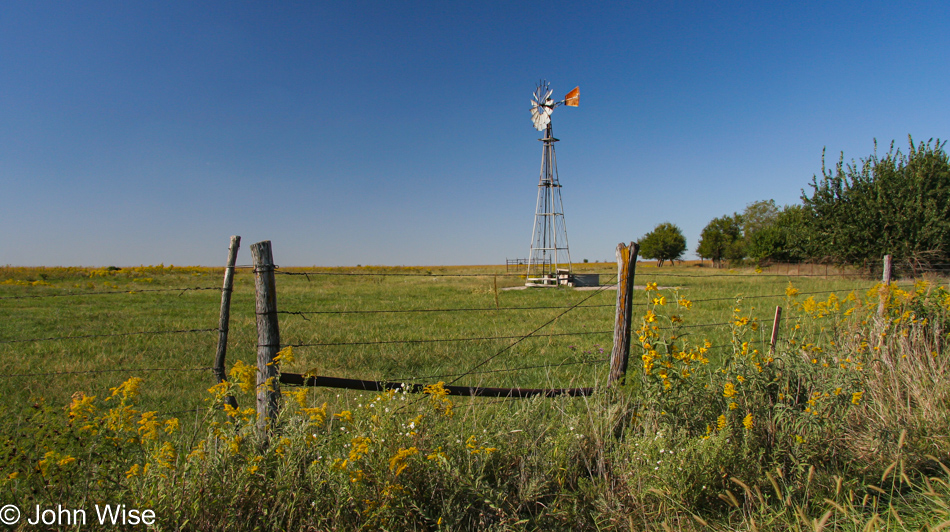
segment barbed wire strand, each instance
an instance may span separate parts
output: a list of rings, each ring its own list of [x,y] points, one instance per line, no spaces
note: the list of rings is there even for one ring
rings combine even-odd
[[[0,374],[0,378],[13,377],[34,377],[81,374],[115,373],[128,372],[132,373],[139,372],[177,372],[200,371],[212,370],[212,367],[200,367],[196,368],[118,368],[95,370],[84,370],[35,373],[5,374]]]
[[[493,308],[489,307],[479,308],[436,308],[414,309],[380,309],[358,310],[337,310],[315,311],[277,311],[278,314],[298,315],[303,316],[308,315],[331,314],[359,314],[382,313],[406,313],[429,312],[493,311],[543,310],[548,309],[555,309],[574,308],[573,306],[546,306],[524,307],[505,307]],[[603,304],[601,305],[586,305],[575,308],[595,308],[612,307],[616,305],[612,304]]]
[[[581,365],[597,363],[601,363],[609,360],[609,358],[604,359],[588,360],[562,363],[558,364],[549,364],[499,369],[478,371],[468,373],[469,375],[498,373],[522,371],[526,370],[546,368],[558,368],[566,366]],[[447,377],[453,377],[463,375],[460,373],[447,374],[420,376],[404,379],[389,379],[393,382],[406,382],[433,379]]]
[[[428,343],[449,342],[478,341],[502,339],[526,338],[522,335],[511,335],[509,336],[475,337],[459,338],[421,339],[386,340],[347,342],[327,342],[311,343],[283,344],[283,347],[317,347],[351,345],[403,344],[412,343]],[[563,336],[607,334],[612,334],[613,331],[581,331],[577,332],[538,334],[532,335],[536,337]]]
[[[350,314],[395,313],[449,312],[464,311],[468,312],[489,311],[508,311],[583,308],[601,308],[614,307],[616,304],[601,304],[597,305],[583,305],[579,306],[563,305],[524,307],[503,307],[495,308],[491,307],[475,308],[436,308],[414,309],[383,309],[349,310],[294,311],[277,311],[278,314],[295,315],[303,317],[309,315]],[[789,296],[785,292],[775,294],[725,297],[693,299],[688,300],[694,303],[699,302],[735,300],[741,299],[782,298]],[[865,289],[861,287],[845,288],[840,289],[808,292],[798,292],[798,295],[813,295],[838,292],[840,291]],[[633,303],[634,308],[646,306],[650,303]],[[597,293],[607,293],[604,289]]]
[[[221,291],[222,287],[187,287],[185,288],[147,289],[136,289],[113,291],[77,292],[50,294],[23,295],[11,296],[2,296],[0,299],[31,299],[60,297],[74,297],[92,295],[134,294],[146,292],[169,292],[206,291],[208,290]]]
[[[109,337],[117,337],[139,335],[174,334],[183,333],[216,332],[220,330],[217,328],[209,328],[205,329],[166,330],[162,331],[140,331],[124,333],[98,334],[38,338],[28,339],[4,340],[0,342],[2,344],[22,343],[42,341],[53,341]]]

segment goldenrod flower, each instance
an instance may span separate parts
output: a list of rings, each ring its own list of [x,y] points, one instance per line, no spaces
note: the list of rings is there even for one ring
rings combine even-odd
[[[93,401],[96,396],[86,396],[84,392],[79,391],[73,394],[71,402],[69,406],[69,419],[71,424],[74,420],[83,421],[89,417],[94,412],[95,408]]]
[[[717,429],[719,430],[723,430],[727,425],[727,420],[725,415],[720,415],[717,420]]]
[[[278,352],[273,359],[272,363],[282,362],[293,363],[295,359],[292,346],[288,346],[278,351]]]
[[[785,292],[786,296],[791,297],[795,297],[799,294],[799,290],[793,286],[791,282],[790,281],[787,287],[786,286]]]
[[[321,407],[311,407],[302,409],[303,413],[309,416],[311,423],[318,425],[322,425],[326,418],[327,403],[325,401]]]
[[[138,396],[140,387],[143,381],[143,378],[133,377],[114,388],[110,388],[111,395],[110,398],[120,395],[123,400],[132,399]]]
[[[442,449],[440,445],[435,451],[427,455],[426,458],[428,460],[432,460],[442,458],[440,459],[445,459],[446,455],[442,452]]]
[[[396,477],[409,466],[405,461],[410,457],[418,453],[418,449],[414,446],[406,449],[400,448],[394,456],[390,458],[389,463],[390,470]]]
[[[234,382],[238,384],[243,392],[248,393],[254,390],[256,386],[256,367],[246,364],[239,359],[234,365],[229,372],[229,375]]]
[[[733,397],[736,393],[735,386],[732,382],[726,382],[724,386],[723,397],[729,398]]]
[[[369,452],[369,446],[372,441],[369,437],[358,437],[351,439],[351,448],[348,459],[351,463],[357,461]]]
[[[751,430],[753,428],[754,424],[753,417],[751,413],[748,413],[743,420],[743,426],[744,426],[746,430]]]
[[[863,395],[863,392],[856,392],[852,394],[852,398],[851,401],[854,405],[858,405],[860,402]]]
[[[138,422],[138,432],[143,443],[147,440],[154,440],[158,438],[158,431],[161,423],[157,418],[157,412],[151,411],[153,412],[145,412],[141,414],[141,418]]]

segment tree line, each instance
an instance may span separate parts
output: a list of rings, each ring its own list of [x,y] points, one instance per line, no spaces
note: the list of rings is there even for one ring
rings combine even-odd
[[[821,177],[813,176],[807,192],[802,188],[801,204],[779,206],[772,200],[757,201],[748,205],[743,212],[723,215],[710,221],[702,231],[696,250],[697,255],[719,266],[725,264],[814,261],[838,264],[868,264],[889,253],[895,260],[906,261],[922,266],[950,262],[950,160],[940,139],[915,144],[909,137],[909,149],[905,154],[891,142],[889,151],[883,156],[878,156],[876,140],[873,154],[856,162],[845,163],[843,153],[833,169],[826,168],[823,152]],[[682,231],[672,223],[664,222],[639,239],[641,257],[658,260],[659,265],[681,259],[687,248]]]

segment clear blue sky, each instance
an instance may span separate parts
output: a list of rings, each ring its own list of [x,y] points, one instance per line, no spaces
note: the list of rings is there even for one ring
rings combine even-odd
[[[242,263],[249,263],[248,244],[271,239],[278,265],[398,265],[493,264],[528,255],[542,149],[529,117],[529,97],[538,79],[547,78],[558,97],[580,85],[580,108],[558,108],[552,116],[572,259],[612,259],[616,243],[637,239],[662,221],[682,227],[691,253],[706,222],[762,199],[795,204],[820,166],[824,146],[831,161],[869,156],[876,137],[884,150],[891,139],[906,150],[908,133],[918,140],[950,137],[950,2],[601,2],[591,7],[579,2],[80,2],[6,1],[0,7],[0,264],[53,265],[224,264],[230,234],[242,235]]]

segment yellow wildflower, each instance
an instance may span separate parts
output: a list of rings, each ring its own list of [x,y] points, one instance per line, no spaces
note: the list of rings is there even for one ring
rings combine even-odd
[[[311,423],[317,425],[321,425],[325,421],[326,417],[327,404],[328,403],[324,402],[321,407],[310,407],[302,409],[303,413],[309,416]]]
[[[735,386],[732,382],[726,382],[724,386],[723,397],[729,398],[733,397],[736,393]]]
[[[451,393],[444,386],[444,382],[440,381],[438,383],[425,386],[423,390],[424,393],[430,395],[430,400],[435,409],[442,412],[443,416],[450,417],[453,415],[452,406],[453,408],[453,403],[447,396]]]
[[[110,389],[111,394],[110,398],[122,395],[121,399],[126,400],[135,398],[138,396],[140,387],[143,381],[143,378],[133,377],[118,386]]]
[[[161,423],[157,418],[157,412],[152,411],[142,413],[141,418],[138,422],[139,427],[138,432],[143,443],[147,440],[154,440],[158,438],[158,433]]]
[[[71,424],[75,420],[80,422],[85,420],[94,412],[95,408],[93,401],[96,396],[86,396],[84,392],[79,391],[73,394],[71,403],[68,408],[69,412],[69,419]]]
[[[351,441],[351,449],[348,458],[349,462],[356,462],[369,452],[369,446],[373,441],[367,437],[358,437],[353,438]]]
[[[238,384],[243,392],[248,393],[254,390],[256,386],[256,367],[251,365],[246,364],[239,359],[234,365],[229,372],[229,375],[234,382]]]
[[[287,346],[282,349],[278,351],[273,360],[269,365],[274,363],[281,362],[293,363],[295,359],[292,346]]]
[[[170,418],[164,422],[164,430],[167,434],[171,434],[178,431],[180,427],[180,424],[178,418]]]
[[[748,413],[743,420],[743,426],[744,426],[746,430],[751,430],[753,428],[754,424],[753,417],[751,413]]]
[[[397,476],[408,467],[406,460],[412,456],[418,454],[418,450],[415,446],[404,449],[400,448],[394,456],[389,461],[389,470]]]

